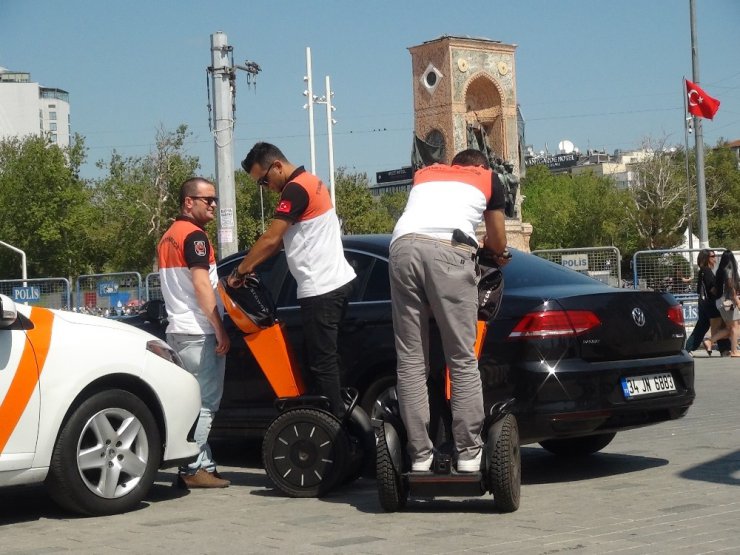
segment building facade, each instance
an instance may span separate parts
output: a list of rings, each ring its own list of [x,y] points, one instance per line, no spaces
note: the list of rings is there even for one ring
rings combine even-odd
[[[23,138],[29,135],[43,135],[48,137],[52,143],[62,147],[70,146],[71,136],[69,93],[62,89],[45,87],[31,81],[30,73],[9,71],[0,67],[0,140],[11,137]]]

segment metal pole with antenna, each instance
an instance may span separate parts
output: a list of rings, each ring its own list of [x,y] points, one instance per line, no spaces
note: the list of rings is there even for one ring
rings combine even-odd
[[[307,104],[304,105],[304,109],[308,108],[309,122],[310,159],[311,167],[311,172],[315,175],[316,171],[315,166],[315,148],[313,106],[316,98],[313,94],[312,78],[311,52],[310,47],[306,47],[306,54],[307,74],[304,78],[304,82],[307,82],[307,90],[304,90],[303,94],[308,98]]]
[[[325,76],[325,80],[326,94],[316,101],[317,104],[326,104],[328,145],[329,170],[330,184],[330,193],[332,204],[336,210],[335,187],[335,175],[334,164],[333,141],[333,126],[336,122],[331,113],[336,110],[332,103],[332,96],[335,94],[331,91],[330,76]]]
[[[234,72],[229,57],[233,47],[228,46],[226,34],[220,31],[211,35],[211,50],[212,64],[209,70],[212,79],[214,108],[213,115],[213,131],[215,151],[216,188],[219,199],[217,210],[218,220],[218,253],[220,259],[238,252],[238,241],[236,233],[235,189],[233,155],[233,86]]]
[[[700,226],[699,227],[700,248],[709,248],[708,234],[706,195],[704,164],[704,148],[701,118],[693,116],[695,139],[696,161],[697,189],[698,204],[697,208]],[[690,0],[690,17],[691,39],[692,65],[692,81],[699,86],[699,71],[698,48],[696,36],[696,15],[695,0]]]

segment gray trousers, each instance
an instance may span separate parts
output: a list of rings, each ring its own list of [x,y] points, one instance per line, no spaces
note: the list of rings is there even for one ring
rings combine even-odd
[[[452,431],[456,449],[462,459],[475,457],[482,445],[481,432],[484,416],[481,379],[474,350],[476,335],[477,303],[477,270],[469,250],[416,234],[409,234],[396,239],[391,246],[389,262],[393,320],[397,358],[398,395],[401,414],[408,436],[408,451],[412,461],[425,460],[431,455],[433,444],[429,436],[430,415],[427,382],[429,374],[429,319],[432,314],[439,328],[444,352],[452,383],[451,407],[453,420]]]

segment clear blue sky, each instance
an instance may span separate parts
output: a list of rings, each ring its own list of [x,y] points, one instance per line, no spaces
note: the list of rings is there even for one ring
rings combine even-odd
[[[206,105],[206,68],[210,63],[210,35],[218,30],[226,33],[238,64],[247,59],[258,62],[263,69],[254,88],[248,88],[243,74],[238,78],[235,166],[257,139],[279,144],[291,161],[309,166],[308,118],[304,105],[305,47],[312,47],[315,92],[323,94],[325,74],[331,77],[338,123],[334,128],[335,164],[376,177],[374,172],[408,165],[413,129],[410,47],[443,35],[481,37],[516,44],[518,100],[526,122],[526,140],[538,150],[556,151],[559,140],[568,139],[580,148],[627,149],[637,147],[644,137],[667,138],[671,144],[684,144],[681,77],[691,77],[689,0],[578,0],[544,1],[329,0],[311,2],[231,0],[220,1],[0,0],[0,67],[30,72],[34,81],[70,92],[72,130],[85,136],[89,151],[82,177],[100,176],[93,163],[109,157],[114,148],[125,156],[148,153],[159,125],[171,130],[185,122],[193,133],[187,152],[200,157],[203,175],[214,174],[214,152]],[[740,140],[740,4],[739,0],[696,0],[701,87],[723,103],[714,121],[704,121],[705,142],[712,145],[721,137]],[[316,106],[317,173],[328,180],[325,107]]]

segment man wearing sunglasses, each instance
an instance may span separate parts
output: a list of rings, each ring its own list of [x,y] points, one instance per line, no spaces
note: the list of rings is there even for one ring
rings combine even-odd
[[[224,329],[216,294],[217,278],[214,249],[203,227],[215,218],[215,207],[218,201],[214,184],[200,176],[185,180],[180,189],[180,214],[161,240],[158,247],[158,259],[161,288],[168,315],[167,342],[180,356],[186,369],[197,378],[201,391],[201,410],[193,438],[201,449],[198,458],[189,465],[181,467],[178,482],[187,488],[224,488],[231,483],[218,475],[208,441],[212,421],[219,406],[223,390],[226,354],[230,346],[230,341]]]
[[[339,223],[328,190],[318,177],[290,163],[277,147],[268,143],[260,142],[255,144],[242,162],[242,167],[258,184],[280,194],[273,221],[228,278],[230,287],[240,287],[258,265],[284,247],[289,268],[297,283],[297,296],[300,307],[310,376],[317,391],[329,399],[334,414],[341,417],[346,410],[340,394],[339,356],[337,346],[339,324],[344,316],[355,273],[344,257]]]

